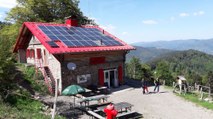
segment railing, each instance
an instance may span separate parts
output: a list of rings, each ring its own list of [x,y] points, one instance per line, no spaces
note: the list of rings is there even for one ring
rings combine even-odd
[[[209,99],[212,95],[213,97],[213,94],[211,94],[211,87],[207,86],[199,85],[195,84],[195,88],[198,93],[199,91],[200,97],[200,98],[202,101],[204,97],[204,93],[208,93],[208,97]]]
[[[49,85],[48,86],[51,93],[54,93],[55,91],[55,80],[51,72],[48,67],[44,67],[43,70],[44,68],[44,74],[45,78],[47,81]],[[48,74],[49,74],[49,75],[48,76]]]
[[[47,66],[46,68],[48,68],[48,71],[49,75],[48,77],[47,71],[46,71],[44,66],[43,65],[41,61],[43,59],[35,59],[35,63],[36,73],[38,69],[41,71],[44,77],[45,82],[48,87],[48,90],[52,93],[54,93],[55,89],[55,80],[53,76],[52,75],[52,74]]]

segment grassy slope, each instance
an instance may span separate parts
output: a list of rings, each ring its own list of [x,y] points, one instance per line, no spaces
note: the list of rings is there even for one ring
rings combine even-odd
[[[48,119],[51,117],[46,115],[45,115],[41,113],[41,109],[42,105],[40,102],[26,98],[21,97],[17,96],[16,97],[16,103],[14,104],[4,103],[0,101],[0,108],[1,106],[0,114],[0,118],[4,118],[9,119],[13,118],[18,119]]]
[[[15,90],[13,90],[13,93],[9,95],[8,99],[7,97],[7,102],[3,102],[0,98],[0,119],[2,118],[11,119],[50,119],[51,117],[50,115],[46,115],[42,113],[42,107],[44,107],[44,105],[42,103],[31,98],[31,93],[34,92],[39,92],[45,94],[46,94],[47,90],[43,84],[38,80],[39,77],[35,75],[35,71],[33,67],[29,68],[27,68],[22,65],[17,65],[17,69],[20,69],[15,73],[20,73],[20,74],[16,80],[20,80],[17,82],[23,82],[21,83],[17,83],[18,86],[22,85],[22,88],[18,88]],[[58,117],[55,118],[63,118],[58,116]]]

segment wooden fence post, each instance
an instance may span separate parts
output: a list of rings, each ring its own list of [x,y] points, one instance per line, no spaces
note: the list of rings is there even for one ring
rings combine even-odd
[[[201,95],[200,99],[203,100],[203,95],[202,86],[200,90],[200,95]]]
[[[54,103],[53,107],[52,118],[50,119],[55,119],[56,106],[57,102],[58,90],[58,84],[59,80],[58,82],[59,79],[56,79],[55,86],[56,86],[55,93]]]

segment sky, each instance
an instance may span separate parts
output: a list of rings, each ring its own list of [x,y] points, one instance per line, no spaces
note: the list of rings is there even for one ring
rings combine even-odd
[[[96,23],[106,30],[122,40],[128,43],[143,42],[160,41],[164,40],[169,41],[174,40],[197,39],[206,39],[213,38],[213,0],[80,0],[79,7],[85,16],[95,20]],[[0,19],[1,21],[5,18],[6,14],[10,9],[16,5],[15,0],[0,0]]]

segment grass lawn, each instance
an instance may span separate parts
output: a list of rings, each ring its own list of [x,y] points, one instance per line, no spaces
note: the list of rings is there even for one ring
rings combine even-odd
[[[210,103],[206,101],[200,100],[199,101],[199,96],[197,94],[191,93],[186,93],[188,94],[182,95],[176,94],[179,95],[181,97],[182,97],[187,100],[197,104],[198,105],[206,108],[209,109],[213,110],[213,103]]]
[[[199,99],[199,95],[194,93],[188,93],[184,95],[182,94],[183,95],[176,94],[176,95],[181,97],[185,99],[186,100],[190,101],[196,104],[205,108],[213,110],[213,103],[210,103],[206,101],[200,100]],[[163,86],[167,89],[172,90],[174,89],[170,86]]]

